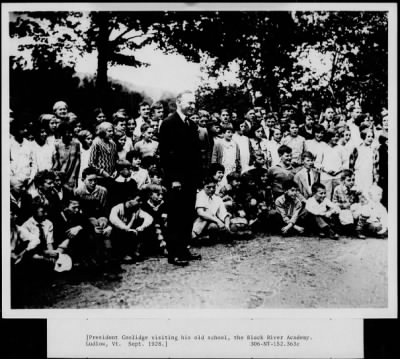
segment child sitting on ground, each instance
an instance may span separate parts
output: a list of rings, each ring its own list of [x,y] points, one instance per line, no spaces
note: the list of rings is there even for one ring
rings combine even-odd
[[[271,230],[275,230],[279,228],[281,233],[284,235],[289,235],[292,233],[300,234],[304,232],[304,228],[299,224],[302,222],[304,213],[304,207],[302,201],[299,197],[297,184],[292,180],[288,180],[282,183],[282,189],[284,193],[275,200],[275,207],[277,212],[271,222]]]
[[[164,200],[165,188],[160,185],[156,184],[151,184],[145,186],[144,191],[146,191],[146,200],[143,205],[142,209],[147,213],[153,218],[153,222],[150,229],[151,233],[151,236],[157,244],[158,251],[166,255],[167,255],[166,249],[165,234],[167,214],[166,204]]]
[[[361,233],[361,227],[363,226],[358,224],[359,216],[359,203],[358,203],[361,192],[356,189],[354,185],[355,176],[352,170],[344,169],[341,175],[341,181],[339,185],[335,188],[333,195],[333,202],[341,209],[340,213],[339,218],[342,230],[344,234],[352,234],[353,231],[356,230],[356,234],[362,238],[364,237]],[[356,227],[354,227],[354,223],[356,223]]]
[[[326,190],[324,185],[319,183],[313,183],[312,190],[313,196],[308,199],[305,206],[311,227],[317,229],[320,237],[324,237],[328,236],[333,239],[338,239],[339,235],[336,233],[339,222],[339,218],[340,208],[326,197]]]
[[[63,225],[63,234],[59,248],[71,256],[74,262],[83,266],[88,267],[96,265],[95,258],[99,250],[96,245],[96,241],[94,239],[90,221],[81,212],[79,199],[72,197],[66,202],[65,207],[61,213],[64,220]]]
[[[204,187],[197,195],[195,208],[197,212],[197,217],[194,223],[192,231],[192,238],[197,239],[201,236],[207,237],[211,240],[215,240],[219,237],[231,232],[230,223],[230,215],[226,209],[222,199],[215,195],[216,185],[215,180],[208,176],[203,182]]]
[[[387,209],[381,204],[382,190],[377,184],[370,187],[367,193],[362,193],[360,196],[360,202],[355,204],[351,207],[354,217],[358,218],[356,230],[359,238],[361,239],[365,239],[367,234],[379,237],[385,237],[388,229]]]
[[[139,261],[142,257],[142,248],[146,235],[146,231],[153,222],[153,218],[147,213],[141,209],[144,198],[144,193],[140,190],[139,192],[127,194],[124,202],[117,205],[112,208],[109,219],[115,230],[114,233],[114,240],[119,249],[123,259],[126,262]]]
[[[30,241],[32,246],[28,246],[29,250],[29,256],[26,251],[24,255],[29,259],[34,261],[40,259],[42,264],[46,262],[45,266],[48,267],[49,263],[53,263],[58,256],[64,250],[60,249],[55,250],[53,246],[54,241],[53,234],[53,224],[47,218],[47,207],[40,198],[35,198],[32,204],[33,216],[31,217],[21,226],[26,233],[29,233],[30,237],[35,239]]]
[[[388,229],[388,214],[386,209],[381,202],[382,198],[383,192],[382,188],[375,184],[370,188],[367,194],[369,200],[368,204],[370,212],[370,216],[367,222],[367,232],[371,233],[380,237],[384,237],[387,233]]]
[[[117,176],[113,182],[110,188],[110,194],[109,198],[111,207],[124,201],[125,195],[126,193],[136,191],[138,187],[136,181],[132,177],[132,169],[131,171],[132,166],[130,162],[126,160],[117,160],[116,166]]]
[[[221,189],[220,193],[220,197],[222,198],[227,210],[232,216],[233,218],[238,217],[247,218],[244,208],[246,198],[241,176],[238,172],[231,172],[227,177],[227,184]]]

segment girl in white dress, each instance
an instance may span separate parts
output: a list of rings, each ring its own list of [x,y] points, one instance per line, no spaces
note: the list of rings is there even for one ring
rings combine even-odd
[[[363,142],[353,150],[350,160],[350,168],[355,172],[355,187],[364,192],[367,192],[376,181],[377,177],[379,161],[379,154],[377,148],[373,146],[374,136],[374,132],[368,129],[361,132],[360,135]]]

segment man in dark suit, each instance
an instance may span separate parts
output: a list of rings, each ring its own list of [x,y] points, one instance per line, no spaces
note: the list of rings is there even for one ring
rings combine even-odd
[[[196,190],[200,180],[201,166],[201,154],[199,137],[197,125],[188,118],[195,112],[195,98],[193,93],[185,92],[177,96],[176,100],[177,108],[176,112],[169,116],[161,123],[159,135],[159,142],[160,160],[168,190],[167,203],[167,247],[169,259],[169,263],[182,266],[188,265],[188,260],[201,259],[201,255],[191,254],[187,247],[191,238],[192,227],[195,213]]]

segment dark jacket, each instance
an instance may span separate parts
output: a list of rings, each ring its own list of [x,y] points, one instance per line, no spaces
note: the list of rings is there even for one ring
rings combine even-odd
[[[197,184],[200,179],[201,165],[201,156],[199,136],[197,125],[193,122],[189,120],[189,125],[185,124],[177,113],[175,112],[161,123],[159,137],[160,161],[167,183],[178,181],[184,184],[185,183]]]

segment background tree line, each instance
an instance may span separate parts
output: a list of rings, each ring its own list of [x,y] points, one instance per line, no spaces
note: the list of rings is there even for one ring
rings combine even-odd
[[[34,113],[45,108],[50,109],[55,100],[63,99],[88,117],[93,108],[100,106],[110,111],[118,107],[125,107],[134,112],[145,95],[131,92],[121,84],[110,81],[107,72],[110,66],[125,65],[136,67],[148,65],[136,60],[135,51],[151,43],[155,44],[166,53],[179,53],[191,61],[199,62],[205,57],[210,59],[204,69],[209,77],[216,78],[233,63],[237,65],[240,84],[225,86],[220,82],[216,88],[204,83],[197,91],[200,104],[214,110],[221,106],[231,108],[243,113],[254,101],[255,94],[262,94],[258,100],[269,109],[275,111],[284,103],[296,103],[303,99],[311,99],[318,110],[330,104],[341,108],[351,99],[356,98],[360,100],[365,111],[375,113],[387,106],[388,52],[388,21],[386,12],[221,12],[43,12],[13,13],[10,20],[10,36],[21,40],[19,47],[20,55],[10,58],[10,75],[11,105],[16,109],[25,108]],[[97,67],[94,79],[81,80],[74,77],[74,67],[77,58],[86,53],[97,53]],[[315,55],[320,59],[322,71],[317,72],[306,60]]]

